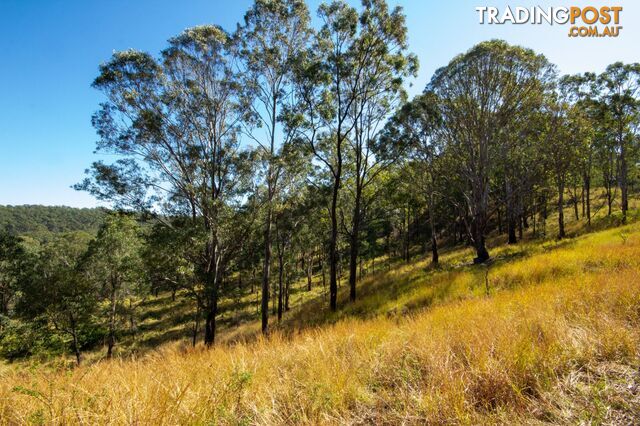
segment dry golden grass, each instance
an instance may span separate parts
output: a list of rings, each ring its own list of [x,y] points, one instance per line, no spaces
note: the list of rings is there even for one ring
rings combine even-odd
[[[490,297],[484,296],[484,269],[457,265],[466,253],[453,252],[444,256],[443,270],[428,271],[424,262],[400,267],[367,279],[362,303],[334,319],[335,323],[294,333],[206,350],[177,343],[167,345],[138,359],[102,362],[71,370],[8,368],[0,371],[0,424],[379,424],[584,423],[631,423],[640,416],[638,365],[640,336],[640,226],[630,225],[559,243],[531,243],[494,250],[498,261],[489,269]],[[385,298],[376,299],[383,286],[407,281]],[[357,312],[371,308],[381,315],[368,319],[356,319]]]

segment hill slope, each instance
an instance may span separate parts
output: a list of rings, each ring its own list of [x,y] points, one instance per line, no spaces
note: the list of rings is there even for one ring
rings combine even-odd
[[[640,414],[640,379],[637,374],[640,357],[640,225],[633,224],[560,242],[534,242],[493,250],[497,260],[489,269],[463,264],[469,253],[459,249],[443,255],[443,269],[428,269],[426,261],[396,266],[365,278],[360,301],[328,316],[321,301],[310,296],[269,339],[241,341],[253,334],[255,324],[250,320],[238,328],[223,330],[224,340],[241,342],[205,350],[174,342],[137,359],[97,363],[69,371],[5,367],[0,373],[0,419],[4,422],[147,424],[203,423],[326,424],[521,423],[632,423]],[[309,322],[334,324],[302,329],[297,326]]]
[[[95,232],[103,221],[106,211],[99,208],[75,208],[63,206],[24,205],[16,206],[0,206],[0,231],[7,231],[11,233],[22,235],[27,234],[31,235],[46,232],[61,232],[80,231]]]

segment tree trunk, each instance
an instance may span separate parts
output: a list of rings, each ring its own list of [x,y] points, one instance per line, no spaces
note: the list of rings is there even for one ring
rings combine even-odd
[[[516,230],[516,223],[515,216],[511,210],[508,215],[508,244],[513,244],[517,243]]]
[[[265,225],[264,240],[265,244],[262,282],[261,315],[262,333],[266,335],[269,332],[268,327],[268,317],[269,313],[268,311],[270,284],[271,241],[271,233],[272,211],[270,201],[269,203]]]
[[[193,333],[192,338],[192,347],[195,347],[197,340],[197,336],[199,329],[200,312],[200,308],[199,303],[197,303],[195,316],[194,321]]]
[[[490,257],[487,249],[486,248],[486,244],[484,232],[484,225],[486,222],[486,218],[482,212],[478,212],[472,224],[472,229],[473,245],[476,251],[476,258],[474,258],[474,264],[480,264],[486,262]]]
[[[507,224],[508,236],[508,244],[513,244],[517,243],[516,232],[516,216],[514,211],[513,202],[513,195],[511,185],[508,178],[505,183],[506,205]]]
[[[590,178],[589,174],[585,174],[584,177],[584,183],[585,209],[586,209],[585,213],[587,220],[588,227],[589,226],[591,226],[591,216],[590,193]]]
[[[361,215],[360,211],[361,193],[361,186],[358,182],[356,190],[354,210],[353,209],[352,227],[350,239],[350,254],[349,275],[350,297],[350,302],[356,302],[357,271],[357,265],[359,253],[359,249],[360,219]]]
[[[547,197],[546,193],[543,193],[542,200],[542,210],[541,214],[542,220],[542,232],[543,236],[546,236],[546,221],[548,217],[548,212]]]
[[[112,273],[111,280],[110,308],[109,325],[109,331],[108,342],[107,357],[108,359],[112,358],[113,353],[113,349],[115,345],[115,324],[117,304],[117,278]]]
[[[210,264],[206,267],[205,283],[206,287],[209,291],[208,309],[205,321],[205,333],[204,342],[206,346],[212,346],[215,342],[217,309],[218,301],[218,279],[219,269],[217,264],[218,260],[215,244],[210,242],[207,246],[208,258],[211,259]]]
[[[561,239],[565,237],[564,218],[564,210],[563,212],[564,204],[564,183],[563,178],[559,178],[558,181],[558,224],[559,226],[558,239]]]
[[[628,180],[627,176],[628,172],[627,168],[626,151],[626,145],[623,138],[621,124],[619,127],[620,161],[620,182],[621,196],[622,220],[625,224],[627,220],[628,202]]]
[[[329,284],[330,306],[331,311],[337,311],[337,292],[338,288],[337,277],[338,273],[337,266],[338,259],[337,252],[338,228],[337,207],[338,197],[338,193],[340,185],[340,171],[334,178],[334,181],[331,206],[331,231],[329,253],[329,263],[330,269]],[[341,161],[339,166],[341,169]]]
[[[283,309],[283,289],[284,291],[283,274],[284,264],[283,255],[284,247],[278,247],[278,294],[277,315],[277,319],[279,323],[282,319]]]
[[[313,256],[314,255],[310,254],[306,265],[307,287],[307,291],[311,291],[312,287],[312,276],[313,260]]]
[[[216,307],[211,307],[207,313],[205,324],[205,346],[212,346],[215,342],[216,324],[217,306],[217,302],[215,302]]]
[[[579,214],[578,203],[579,203],[577,191],[577,186],[574,181],[573,190],[573,195],[572,199],[573,203],[575,220],[578,221],[580,220]]]
[[[431,263],[434,265],[438,265],[439,261],[438,245],[437,240],[437,234],[435,226],[435,222],[434,203],[433,196],[432,192],[429,196],[429,205],[427,206],[428,210],[430,231],[431,233],[431,246],[432,258]]]
[[[482,235],[478,235],[475,243],[475,247],[477,256],[474,260],[474,263],[478,264],[486,262],[490,257],[488,252],[486,248],[485,237]]]
[[[284,309],[287,313],[290,309],[289,301],[290,291],[290,277],[291,273],[287,273],[286,275],[285,286],[285,296]]]
[[[524,217],[521,213],[520,215],[519,213],[517,223],[518,221],[518,237],[521,241],[523,237],[524,227]]]
[[[613,153],[610,152],[608,162],[605,169],[606,171],[603,172],[603,177],[605,181],[606,197],[607,199],[608,211],[607,215],[611,217],[612,211],[613,196],[612,193],[612,184],[613,178],[612,176],[614,167],[613,164]]]
[[[405,232],[404,251],[403,255],[405,262],[409,263],[410,259],[410,218],[411,214],[409,204],[406,205],[404,217],[406,221]]]
[[[80,366],[81,362],[81,355],[78,338],[77,331],[77,325],[74,317],[70,314],[70,325],[71,329],[72,341],[73,350],[75,355],[77,366]]]

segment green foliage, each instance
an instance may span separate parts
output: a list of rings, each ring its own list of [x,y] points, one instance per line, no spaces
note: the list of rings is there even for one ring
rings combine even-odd
[[[92,209],[86,208],[81,209],[61,206],[24,205],[22,206],[0,206],[0,231],[5,231],[15,235],[22,235],[26,234],[40,236],[50,232],[57,233],[62,232],[79,231],[96,232],[107,212],[103,209],[97,208]]]
[[[27,321],[0,316],[0,357],[12,361],[27,357],[34,356],[45,357],[59,355],[65,352],[69,345],[61,337],[49,328],[46,321],[42,318],[35,318]]]

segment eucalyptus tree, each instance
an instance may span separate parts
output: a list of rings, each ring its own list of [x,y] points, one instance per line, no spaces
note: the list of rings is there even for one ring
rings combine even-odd
[[[592,172],[594,156],[598,148],[597,139],[600,126],[599,119],[603,117],[601,106],[597,100],[592,98],[591,89],[595,81],[595,75],[587,72],[583,75],[567,75],[562,77],[559,82],[560,93],[570,109],[569,119],[573,130],[571,135],[576,151],[576,161],[574,175],[582,181],[583,217],[586,217],[588,226],[591,226],[591,194]],[[578,198],[576,193],[573,198]]]
[[[186,291],[188,297],[193,300],[195,306],[192,344],[195,346],[198,333],[199,333],[202,314],[206,307],[206,296],[203,286],[197,278],[196,264],[198,266],[206,241],[206,236],[200,227],[193,227],[188,217],[175,217],[168,224],[160,222],[153,225],[149,231],[144,235],[141,255],[146,276],[149,281],[151,291],[157,295],[160,290],[170,290],[174,299],[179,291]]]
[[[123,303],[124,299],[147,293],[145,286],[147,281],[144,275],[143,261],[141,257],[142,243],[139,226],[133,217],[123,214],[112,214],[106,218],[95,239],[90,242],[88,250],[86,263],[84,267],[88,280],[100,288],[100,294],[107,307],[106,315],[108,332],[107,349],[107,357],[112,358],[118,330],[118,313],[123,310]]]
[[[328,176],[327,182],[331,189],[329,212],[331,225],[328,245],[330,274],[329,283],[330,309],[337,310],[338,247],[339,241],[339,195],[343,182],[345,149],[347,144],[354,141],[354,131],[368,102],[358,105],[359,101],[369,98],[382,88],[396,90],[388,79],[381,77],[387,71],[396,77],[405,74],[405,65],[398,61],[397,68],[386,68],[389,64],[388,60],[401,50],[403,54],[396,58],[404,58],[404,44],[403,17],[399,10],[389,13],[385,1],[364,1],[362,14],[342,0],[320,5],[318,12],[321,28],[312,40],[310,47],[296,60],[296,107],[287,112],[287,126],[297,126],[297,140],[305,144],[314,156],[316,164],[324,168],[327,173],[318,176]],[[373,122],[378,122],[380,111],[371,109]],[[362,143],[366,141],[365,130],[361,125]],[[384,40],[389,41],[392,51],[382,45]],[[398,24],[402,25],[400,29],[392,27]],[[365,165],[362,161],[360,173]]]
[[[279,189],[272,200],[272,210],[275,227],[275,239],[277,254],[278,269],[277,294],[277,314],[279,322],[282,317],[283,309],[288,303],[288,287],[285,288],[286,269],[291,260],[294,235],[298,232],[304,213],[303,204],[306,194],[305,187],[310,165],[309,157],[299,150],[298,144],[286,143],[280,149],[279,157],[282,167],[279,173]],[[263,316],[266,310],[262,307]]]
[[[439,259],[436,223],[438,221],[436,216],[439,204],[445,201],[442,188],[446,171],[442,169],[441,160],[443,147],[437,135],[438,127],[443,125],[439,110],[437,96],[430,92],[426,92],[405,103],[387,123],[381,139],[382,150],[386,151],[385,156],[397,156],[397,145],[405,144],[407,153],[412,161],[406,166],[411,169],[412,182],[418,184],[423,192],[429,218],[430,240],[433,265],[438,264]]]
[[[243,83],[249,90],[254,101],[251,105],[255,128],[245,133],[258,145],[265,168],[265,201],[264,248],[261,309],[262,333],[268,333],[268,310],[272,241],[273,203],[280,190],[280,178],[286,165],[282,157],[282,148],[291,143],[295,133],[293,128],[287,128],[285,132],[280,124],[282,108],[291,104],[293,87],[292,64],[307,46],[311,34],[309,13],[305,2],[301,0],[257,0],[244,16],[244,25],[239,27],[236,36],[240,44],[240,54],[243,61],[244,78]]]
[[[585,137],[585,130],[584,117],[579,105],[569,103],[562,89],[558,94],[553,94],[547,98],[541,117],[540,124],[545,135],[542,146],[542,160],[547,164],[557,191],[558,233],[557,238],[561,239],[566,236],[564,215],[565,199],[565,192],[568,180],[580,162],[580,149]]]
[[[110,201],[116,206],[151,213],[159,213],[158,218],[168,215],[185,215],[191,218],[192,226],[201,228],[207,238],[196,267],[198,279],[202,281],[207,295],[206,306],[205,344],[214,343],[219,285],[222,273],[237,247],[229,222],[234,216],[246,193],[251,187],[252,158],[249,152],[241,149],[239,136],[243,121],[247,119],[250,111],[247,93],[237,73],[234,39],[221,28],[216,26],[201,26],[188,29],[170,40],[159,60],[146,53],[130,50],[114,53],[111,60],[100,66],[100,73],[92,85],[104,93],[107,98],[92,120],[100,138],[97,151],[115,154],[122,157],[112,164],[94,163],[87,178],[77,188],[88,190],[100,199]]]
[[[515,244],[523,235],[523,227],[526,222],[527,201],[534,191],[534,187],[541,173],[540,166],[540,145],[543,133],[536,121],[540,109],[534,105],[529,105],[529,110],[520,112],[512,117],[506,134],[501,135],[502,148],[498,153],[494,175],[493,190],[497,209],[504,205],[506,224],[507,240],[508,244]]]
[[[629,157],[636,147],[638,123],[640,119],[640,63],[626,64],[617,62],[608,66],[604,72],[599,75],[596,82],[597,98],[605,110],[605,117],[609,120],[611,132],[616,149],[618,164],[618,183],[621,193],[621,208],[624,222],[626,221],[628,206],[628,181]]]
[[[70,345],[79,366],[81,362],[81,348],[86,343],[84,336],[96,328],[95,320],[98,304],[98,288],[92,280],[88,279],[85,268],[87,249],[91,236],[82,232],[74,232],[54,236],[46,240],[35,257],[31,273],[23,275],[20,281],[20,297],[16,305],[18,316],[29,321],[34,321],[40,318],[57,333],[70,340]]]
[[[277,303],[277,318],[279,323],[282,318],[284,310],[288,309],[289,286],[288,267],[291,262],[295,260],[293,253],[294,238],[298,231],[304,219],[305,211],[303,210],[304,206],[300,197],[296,194],[292,194],[285,202],[281,203],[276,211],[275,220],[275,230],[276,250],[278,262]]]
[[[324,3],[318,8],[318,15],[323,25],[315,37],[309,50],[299,63],[297,75],[297,96],[300,101],[298,111],[304,114],[303,122],[289,120],[289,126],[293,123],[299,124],[302,131],[298,132],[316,158],[328,171],[330,177],[331,197],[329,212],[331,224],[329,242],[329,290],[331,310],[337,310],[338,248],[338,203],[343,174],[343,147],[355,124],[351,117],[355,102],[358,96],[357,87],[365,65],[357,60],[356,49],[358,26],[358,15],[357,10],[340,0],[328,4]]]
[[[437,70],[428,86],[440,99],[440,108],[445,125],[441,127],[441,136],[446,142],[447,148],[457,160],[457,171],[463,178],[464,205],[467,213],[463,216],[466,228],[476,252],[474,262],[481,263],[489,259],[485,240],[492,211],[490,202],[492,174],[496,171],[496,162],[505,146],[505,140],[513,134],[517,115],[526,114],[539,106],[547,84],[554,76],[554,70],[545,57],[525,48],[510,45],[503,41],[494,40],[478,44],[464,54],[457,56],[446,66]]]
[[[405,79],[416,74],[418,65],[417,57],[408,53],[407,30],[404,15],[401,8],[397,7],[390,11],[385,0],[365,0],[359,18],[360,30],[354,47],[357,60],[366,60],[360,76],[355,81],[355,90],[356,96],[351,113],[353,124],[353,134],[346,139],[352,154],[349,170],[353,173],[353,188],[351,188],[353,203],[350,228],[347,232],[349,240],[349,274],[350,300],[356,301],[356,288],[358,259],[360,254],[361,228],[365,220],[367,206],[372,200],[366,198],[366,190],[376,178],[380,172],[403,155],[399,150],[392,156],[376,156],[376,141],[386,121],[392,113],[407,98],[403,86]],[[376,191],[368,191],[374,195]]]

